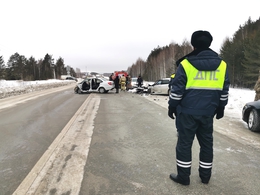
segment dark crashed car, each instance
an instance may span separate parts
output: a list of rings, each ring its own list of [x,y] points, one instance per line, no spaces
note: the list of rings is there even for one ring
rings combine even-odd
[[[255,132],[260,132],[260,100],[252,102],[250,102],[245,104],[242,111],[242,117],[243,121],[245,121],[248,125],[248,129]]]
[[[77,83],[78,80],[74,77],[66,77],[66,80],[75,80]]]

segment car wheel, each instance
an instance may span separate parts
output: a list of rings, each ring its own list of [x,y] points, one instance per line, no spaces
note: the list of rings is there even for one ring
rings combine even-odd
[[[100,94],[101,93],[105,93],[106,90],[102,87],[100,88],[99,89]]]
[[[77,93],[80,94],[82,93],[80,89],[78,87]]]
[[[75,93],[78,93],[78,87],[75,87],[74,90]]]
[[[248,126],[249,130],[256,132],[260,131],[260,116],[256,110],[254,109],[252,110],[251,110],[249,115],[248,122]]]

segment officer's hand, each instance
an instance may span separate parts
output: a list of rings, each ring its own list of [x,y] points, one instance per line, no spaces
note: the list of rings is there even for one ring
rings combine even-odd
[[[216,110],[216,119],[220,119],[223,118],[224,114],[224,111],[225,107],[218,107]]]
[[[175,119],[174,115],[176,115],[176,107],[170,107],[170,106],[168,107],[168,115],[170,118]],[[173,114],[175,114],[173,115]]]

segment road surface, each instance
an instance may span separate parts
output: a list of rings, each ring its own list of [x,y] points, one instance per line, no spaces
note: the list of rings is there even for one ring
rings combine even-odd
[[[250,195],[259,194],[260,188],[257,182],[260,176],[258,133],[253,143],[238,140],[237,136],[233,136],[240,126],[237,122],[232,123],[229,117],[216,122],[214,134],[214,160],[212,177],[209,184],[205,185],[200,182],[198,171],[199,158],[198,160],[199,147],[196,139],[194,142],[191,181],[191,186],[184,186],[175,183],[169,179],[169,173],[176,173],[175,152],[175,147],[177,139],[174,121],[168,117],[166,108],[138,94],[132,94],[127,92],[111,93],[105,94],[93,94],[84,96],[86,100],[51,144],[44,154],[17,188],[14,194],[78,194],[83,195],[116,194],[128,195],[137,194],[153,195],[190,194],[207,194],[212,195],[227,194]],[[220,129],[229,129],[229,134],[220,133]],[[252,132],[244,131],[245,135]],[[78,98],[83,96],[74,96]]]
[[[54,140],[82,104],[85,100],[87,96],[78,96],[73,93],[73,85],[61,87],[7,98],[0,100],[0,180],[0,195],[10,195],[14,191]]]

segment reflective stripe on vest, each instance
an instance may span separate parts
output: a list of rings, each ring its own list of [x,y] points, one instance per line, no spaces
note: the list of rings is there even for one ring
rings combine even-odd
[[[187,59],[184,59],[181,63],[186,73],[187,78],[186,89],[199,89],[218,90],[222,90],[223,88],[225,78],[226,68],[226,63],[222,60],[218,68],[214,71],[200,71],[193,66]]]

